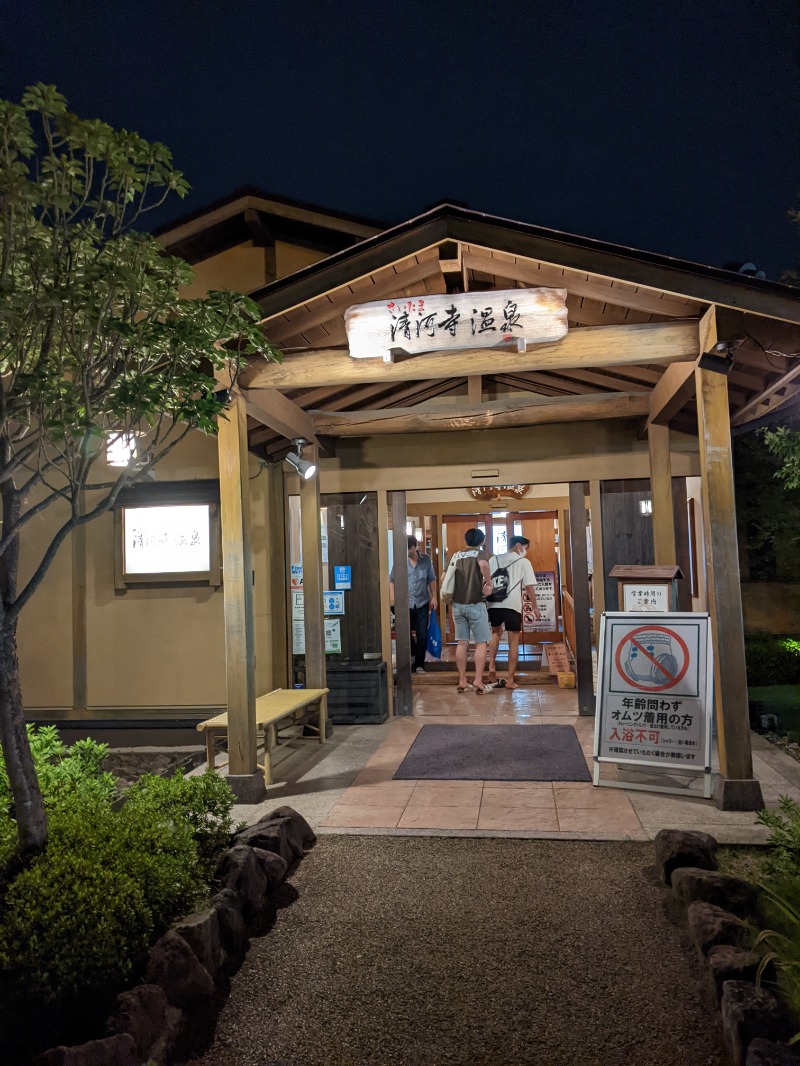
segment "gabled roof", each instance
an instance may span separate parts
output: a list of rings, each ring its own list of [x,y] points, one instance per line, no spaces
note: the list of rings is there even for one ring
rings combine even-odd
[[[228,195],[153,231],[170,253],[194,263],[235,245],[255,238],[258,244],[276,239],[333,253],[384,230],[384,223],[294,200],[251,186],[243,186]]]
[[[676,296],[800,324],[800,289],[781,283],[754,278],[730,271],[493,216],[445,202],[416,217],[363,240],[319,262],[251,293],[269,318],[431,246],[449,240],[476,245],[589,275],[624,282]]]

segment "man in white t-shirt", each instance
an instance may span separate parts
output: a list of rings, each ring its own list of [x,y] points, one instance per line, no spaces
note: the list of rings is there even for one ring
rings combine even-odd
[[[488,610],[491,633],[489,648],[489,684],[497,681],[496,668],[496,658],[503,629],[505,628],[508,640],[508,673],[505,687],[512,690],[519,687],[514,680],[518,657],[520,634],[522,627],[522,593],[524,588],[532,605],[535,619],[540,619],[536,603],[536,577],[532,566],[526,555],[530,542],[527,538],[517,535],[510,537],[507,553],[492,557],[490,561],[490,571],[493,576],[503,568],[507,573],[508,586],[505,599],[488,603]]]

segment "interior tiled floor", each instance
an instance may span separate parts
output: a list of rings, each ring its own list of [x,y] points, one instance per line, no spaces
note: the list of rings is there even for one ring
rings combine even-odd
[[[333,739],[323,746],[298,740],[279,752],[273,762],[274,782],[262,804],[236,807],[237,817],[252,822],[281,804],[290,804],[307,818],[318,833],[427,834],[648,840],[662,828],[694,828],[709,832],[723,843],[757,843],[766,840],[767,829],[757,824],[754,813],[721,811],[699,793],[699,780],[682,795],[604,788],[577,782],[425,781],[394,780],[394,775],[420,729],[428,722],[453,726],[512,722],[526,729],[549,723],[573,725],[591,771],[594,719],[578,716],[576,692],[551,685],[494,691],[481,696],[472,691],[459,695],[454,685],[435,684],[414,688],[413,716],[391,720],[381,725],[335,726]],[[753,761],[767,807],[776,807],[782,794],[800,800],[800,763],[753,734]],[[602,778],[629,778],[628,771],[604,765]]]

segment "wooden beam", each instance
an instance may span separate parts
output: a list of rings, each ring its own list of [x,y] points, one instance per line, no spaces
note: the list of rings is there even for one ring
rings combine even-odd
[[[411,653],[410,630],[409,595],[407,575],[407,537],[406,526],[407,516],[406,491],[391,491],[391,502],[394,570],[396,667],[397,682],[395,714],[399,716],[407,716],[412,714]]]
[[[667,426],[674,417],[692,398],[695,392],[695,372],[697,359],[690,362],[675,363],[667,368],[651,394],[650,410],[647,421],[647,428],[653,423]],[[718,339],[715,306],[711,305],[701,317],[698,323],[698,356],[711,351]]]
[[[266,520],[268,550],[267,575],[267,616],[269,620],[269,641],[266,652],[269,663],[270,689],[291,687],[288,669],[288,643],[289,637],[287,619],[292,616],[287,609],[288,593],[286,554],[286,512],[287,500],[284,491],[284,474],[282,465],[275,465],[268,468],[265,475],[267,479]]]
[[[391,622],[389,576],[390,571],[388,546],[390,537],[388,494],[385,489],[379,489],[377,493],[378,527],[379,589],[381,609],[380,615],[381,623],[381,653],[386,666],[388,709],[390,719],[394,714],[394,668],[392,652]]]
[[[471,405],[480,405],[482,401],[483,383],[481,375],[469,375],[467,378],[468,394],[468,403]]]
[[[560,341],[539,346],[523,353],[499,349],[471,350],[459,352],[427,353],[389,364],[377,359],[352,359],[347,352],[337,349],[315,349],[300,355],[288,356],[280,363],[262,360],[251,363],[241,376],[240,383],[247,388],[311,388],[325,385],[348,384],[427,378],[465,377],[471,374],[489,374],[582,367],[669,363],[694,358],[699,354],[697,321],[693,320],[676,320],[672,322],[588,327],[572,330]]]
[[[763,803],[759,786],[753,777],[736,523],[727,382],[724,374],[698,369],[696,388],[700,443],[701,475],[707,585],[714,651],[715,700],[720,768],[723,778],[722,805],[739,809],[758,809]]]
[[[593,691],[593,679],[590,614],[589,609],[589,588],[586,529],[587,523],[586,508],[583,482],[571,482],[569,488],[570,540],[570,553],[572,573],[572,593],[574,604],[576,643],[575,653],[579,712],[581,716],[595,716],[595,703]]]
[[[466,268],[503,278],[518,281],[531,286],[557,286],[567,288],[570,293],[597,301],[602,304],[613,304],[659,315],[683,317],[693,312],[692,302],[645,288],[618,282],[611,284],[597,277],[545,263],[518,258],[513,262],[506,259],[465,252],[463,259]]]
[[[650,483],[652,507],[652,523],[654,547],[654,565],[677,565],[670,449],[670,432],[668,426],[652,424],[648,426],[648,436],[650,471]]]
[[[253,576],[251,556],[249,478],[245,399],[238,390],[234,390],[232,401],[218,420],[218,437],[225,630],[229,765],[229,784],[242,802],[256,802],[264,792],[263,776],[257,770],[255,695],[253,596]]]
[[[304,410],[276,389],[268,388],[252,388],[243,390],[248,415],[287,439],[303,438],[312,443],[317,443],[311,418]]]
[[[558,398],[542,397],[537,400],[526,398],[514,398],[472,407],[460,403],[426,408],[405,408],[333,413],[313,412],[315,427],[318,433],[333,436],[362,436],[376,434],[416,432],[435,432],[533,425],[569,421],[635,417],[645,414],[647,410],[647,397],[637,393],[612,393]]]
[[[595,643],[599,641],[601,617],[605,609],[605,584],[602,527],[602,505],[600,485],[600,481],[596,479],[590,481],[590,519],[592,535],[592,578]]]
[[[400,269],[375,283],[359,287],[355,284],[331,293],[329,298],[322,298],[271,319],[265,319],[263,323],[272,343],[282,343],[287,339],[341,317],[348,308],[358,304],[402,294],[404,290],[434,275],[442,273],[439,257],[434,256]]]
[[[300,479],[301,531],[304,605],[305,655],[305,682],[307,688],[326,688],[326,678],[323,600],[323,574],[319,477]],[[316,446],[304,450],[304,457],[318,466],[319,458]]]
[[[731,419],[731,424],[737,426],[775,409],[796,394],[794,388],[789,395],[777,397],[776,393],[790,385],[800,374],[800,361],[792,369],[775,380],[757,396],[744,405]],[[762,406],[765,410],[759,410]]]

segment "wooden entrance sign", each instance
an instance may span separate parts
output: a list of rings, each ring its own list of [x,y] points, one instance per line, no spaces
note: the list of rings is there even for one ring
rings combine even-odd
[[[344,314],[350,356],[357,359],[379,358],[393,363],[395,354],[412,355],[435,351],[456,351],[484,348],[502,348],[526,352],[528,345],[560,341],[567,333],[566,289],[533,288],[473,293],[416,296],[371,302],[351,307]]]
[[[675,565],[661,566],[617,564],[610,572],[610,576],[618,578],[618,610],[630,613],[653,613],[678,610],[678,591],[677,580],[684,578],[681,568]]]

